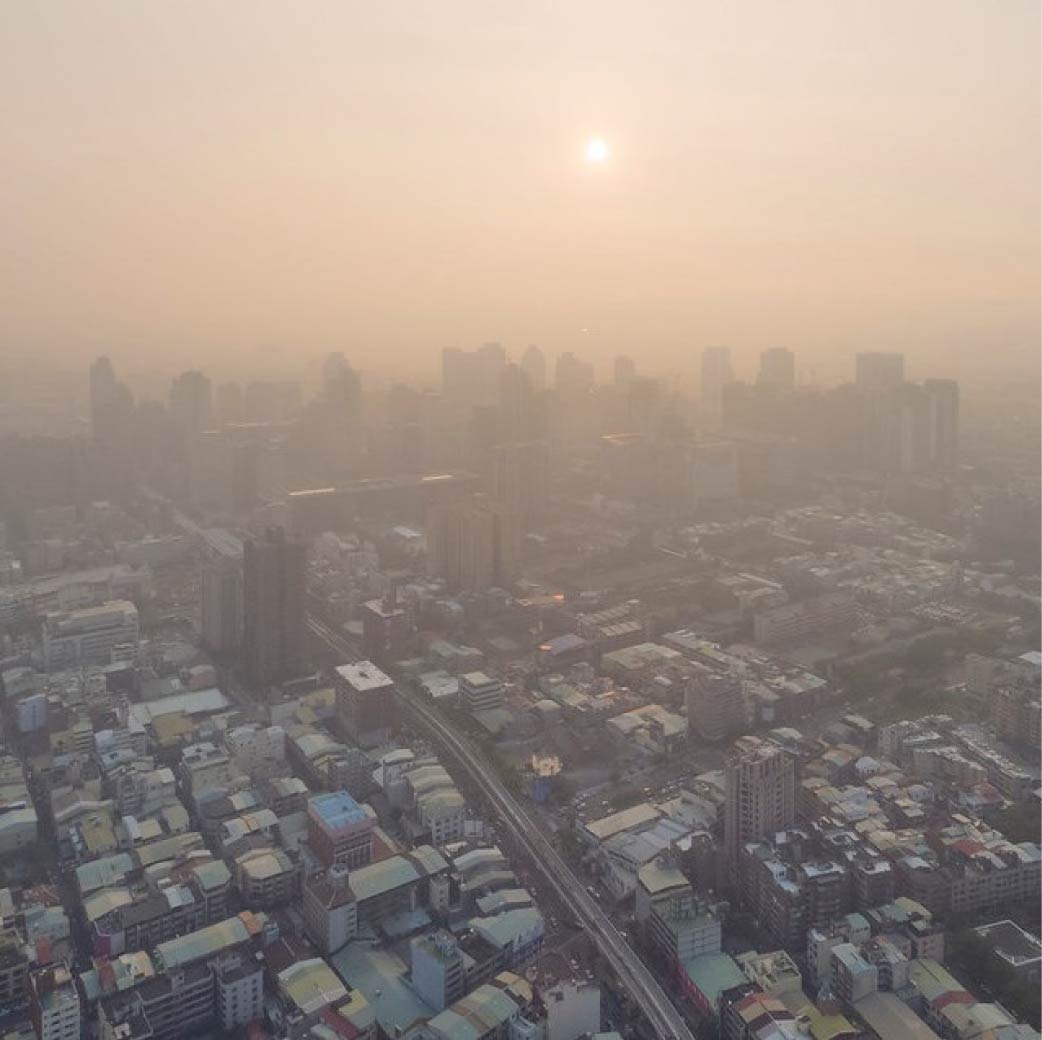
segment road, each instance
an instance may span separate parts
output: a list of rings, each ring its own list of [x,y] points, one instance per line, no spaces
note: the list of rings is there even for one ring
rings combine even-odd
[[[513,837],[540,869],[563,903],[571,908],[636,1004],[644,1013],[660,1040],[694,1040],[685,1020],[647,967],[625,941],[611,921],[505,786],[499,776],[470,741],[453,730],[418,696],[397,688],[397,694],[405,711],[434,737],[455,762],[485,793]],[[348,641],[314,616],[308,618],[309,629],[344,661],[357,660],[357,653]]]

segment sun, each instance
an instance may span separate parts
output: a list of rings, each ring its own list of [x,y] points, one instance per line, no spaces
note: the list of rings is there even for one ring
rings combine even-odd
[[[587,162],[595,164],[600,164],[605,162],[609,158],[610,152],[609,146],[605,140],[599,137],[595,137],[587,141],[585,148],[585,155]]]

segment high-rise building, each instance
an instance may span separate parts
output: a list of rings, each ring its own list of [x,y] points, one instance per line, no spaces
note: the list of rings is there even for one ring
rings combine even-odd
[[[885,469],[905,473],[918,473],[929,469],[932,464],[934,418],[932,397],[923,387],[910,383],[905,383],[889,393],[896,394],[899,443],[897,457]]]
[[[555,387],[560,394],[571,396],[577,396],[585,393],[592,389],[595,381],[593,365],[577,358],[570,350],[559,355],[556,362],[555,371]]]
[[[201,640],[207,648],[217,653],[237,652],[241,645],[243,624],[243,546],[240,540],[226,531],[215,529],[207,532],[207,554],[202,566],[201,585]]]
[[[858,387],[867,390],[876,390],[897,387],[904,381],[904,356],[898,353],[882,352],[861,352],[856,355],[856,374],[855,381]]]
[[[618,355],[614,360],[613,370],[614,382],[616,386],[623,387],[628,386],[636,377],[636,365],[634,361],[631,357],[624,355]]]
[[[466,351],[456,348],[445,348],[442,355],[442,379],[444,397],[457,408],[465,409],[479,405],[494,404],[498,402],[500,383],[506,363],[505,351],[501,344],[493,342],[485,344],[476,351]]]
[[[306,564],[304,544],[288,539],[281,528],[270,528],[263,539],[246,541],[244,550],[243,603],[243,661],[246,674],[258,685],[265,686],[299,676],[305,665],[304,641]]]
[[[865,461],[868,465],[885,473],[913,474],[932,471],[951,472],[958,464],[959,400],[958,383],[953,380],[936,379],[920,384],[906,383],[870,388],[863,393]]]
[[[367,657],[378,662],[404,657],[411,644],[415,628],[411,613],[397,604],[396,589],[392,586],[384,597],[366,602],[362,609],[363,639],[363,650]]]
[[[493,497],[509,512],[519,517],[523,527],[527,527],[538,517],[545,513],[549,486],[549,446],[541,440],[522,443],[505,443],[496,447],[493,475]]]
[[[731,363],[729,348],[720,346],[703,348],[701,365],[701,391],[700,395],[703,425],[711,429],[719,428],[722,416],[723,388],[734,381],[734,374]]]
[[[534,345],[529,345],[522,357],[521,366],[534,392],[539,393],[546,389],[547,378],[547,367],[545,355],[541,349]]]
[[[369,660],[337,667],[334,673],[334,684],[337,720],[344,735],[356,744],[364,748],[377,746],[389,740],[395,725],[396,714],[394,682]]]
[[[169,406],[171,415],[180,428],[189,433],[197,433],[210,429],[212,422],[212,400],[210,380],[199,370],[183,372],[171,384],[169,396]]]
[[[757,381],[759,385],[781,390],[792,390],[795,385],[795,356],[792,351],[785,348],[770,348],[760,353],[760,365]]]
[[[737,865],[740,851],[745,844],[794,826],[796,816],[796,775],[794,758],[775,744],[754,736],[747,736],[737,740],[725,763],[725,811],[724,832],[725,852],[731,866]]]
[[[504,505],[483,494],[476,494],[467,499],[438,506],[431,510],[428,520],[428,554],[431,573],[446,579],[451,588],[474,592],[486,592],[490,587],[507,585],[517,577],[520,557],[520,519]]]
[[[242,423],[244,418],[244,399],[242,387],[237,383],[222,383],[217,386],[215,395],[216,401],[216,423],[221,426]]]
[[[133,406],[133,400],[129,390],[117,377],[111,361],[107,356],[100,356],[90,366],[89,382],[92,436],[97,440],[112,443],[127,436],[127,427]]]
[[[959,416],[960,394],[958,381],[949,379],[929,379],[924,382],[924,387],[931,400],[932,414],[932,461],[935,468],[944,472],[949,472],[957,469],[959,453]]]
[[[500,380],[499,403],[499,425],[502,438],[506,440],[527,440],[536,435],[535,396],[528,378],[521,367],[513,362],[504,367]]]
[[[686,693],[686,700],[688,723],[690,729],[698,732],[703,739],[711,741],[722,740],[742,728],[746,719],[741,681],[736,676],[717,674],[706,674],[693,677]]]

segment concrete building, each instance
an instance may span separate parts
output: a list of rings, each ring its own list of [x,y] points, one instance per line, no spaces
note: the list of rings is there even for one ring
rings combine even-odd
[[[664,854],[640,869],[635,896],[635,911],[649,944],[661,953],[673,970],[696,957],[718,953],[721,948],[721,920],[712,907],[696,896],[692,887],[675,863],[676,855]]]
[[[559,980],[548,986],[540,986],[539,995],[546,1012],[546,1040],[577,1040],[581,1037],[592,1036],[599,1032],[601,1016],[601,988],[599,982],[592,977],[578,977]]]
[[[111,600],[97,606],[52,613],[45,616],[42,632],[42,645],[44,664],[48,671],[52,671],[90,664],[107,664],[111,662],[114,648],[126,646],[132,648],[135,656],[139,637],[138,611],[134,604],[125,600]]]
[[[362,608],[363,640],[363,651],[369,659],[380,661],[394,660],[407,654],[414,630],[413,622],[409,612],[397,604],[393,586],[384,598],[367,601]]]
[[[715,742],[726,739],[743,726],[745,719],[742,682],[735,676],[706,673],[693,676],[685,696],[689,729],[697,732],[702,739]]]
[[[264,727],[256,724],[248,724],[231,729],[225,733],[224,744],[235,767],[239,772],[255,781],[269,780],[284,775],[288,772],[285,749],[285,731],[279,726]]]
[[[522,1013],[531,1000],[531,988],[523,979],[503,972],[492,981],[484,984],[460,999],[425,1024],[420,1035],[426,1040],[502,1040],[508,1037],[523,1037],[533,1035],[533,1026],[525,1021]]]
[[[753,617],[754,636],[755,642],[768,644],[798,641],[812,635],[854,625],[858,616],[853,595],[849,590],[844,590],[774,607],[755,613]]]
[[[447,932],[438,932],[434,934],[414,939],[410,947],[410,973],[413,989],[433,1009],[440,1012],[463,997],[466,991],[466,972],[464,962],[465,954],[459,942]]]
[[[543,441],[513,442],[500,445],[496,448],[492,487],[495,501],[501,503],[507,513],[519,517],[523,529],[531,526],[535,520],[545,512],[549,486],[549,446]]]
[[[28,981],[28,963],[25,951],[19,934],[12,928],[0,933],[0,1006],[9,1006],[21,1003],[26,997]]]
[[[992,955],[1020,978],[1037,985],[1042,977],[1042,945],[1039,938],[1026,931],[1014,922],[1008,919],[980,926],[974,930],[991,948]]]
[[[305,668],[305,545],[287,538],[283,529],[268,529],[264,539],[247,541],[244,548],[244,587],[243,663],[247,675],[259,686],[264,687],[299,676]]]
[[[202,566],[201,579],[201,638],[204,645],[215,653],[234,653],[240,649],[243,632],[243,546],[241,541],[224,530],[207,531],[208,554]]]
[[[833,948],[831,955],[832,961],[832,990],[840,1001],[848,1007],[879,989],[878,968],[865,959],[854,945],[847,943],[842,943]]]
[[[323,874],[307,880],[304,885],[303,898],[303,912],[307,934],[324,954],[329,955],[338,951],[357,935],[358,929],[357,903],[348,882],[348,872],[346,868],[332,868]]]
[[[369,660],[337,667],[334,676],[337,719],[344,735],[363,748],[374,747],[387,742],[396,725],[395,687],[393,681]]]
[[[729,348],[716,346],[704,348],[701,361],[700,414],[701,424],[708,429],[718,429],[722,418],[723,395],[724,387],[734,381],[734,373],[732,368]]]
[[[294,902],[300,894],[303,871],[303,865],[297,852],[278,848],[256,848],[242,854],[234,861],[236,882],[246,906],[256,909],[268,909]]]
[[[737,865],[741,848],[747,843],[792,826],[796,818],[796,779],[795,760],[775,744],[753,737],[745,737],[737,741],[725,764],[726,795],[724,825],[725,856],[732,866]]]
[[[430,846],[420,846],[406,854],[391,857],[354,871],[350,874],[349,883],[356,900],[359,922],[375,926],[382,920],[397,913],[412,911],[428,902],[431,878],[448,872],[448,864],[439,852]]]
[[[737,498],[740,492],[740,470],[739,445],[733,440],[712,436],[701,436],[690,445],[688,460],[686,505],[694,511],[715,503],[731,501]]]
[[[474,918],[468,923],[473,931],[500,952],[502,967],[515,971],[523,971],[536,957],[542,949],[545,927],[542,915],[535,908],[523,908],[504,912],[490,918]]]
[[[482,593],[495,586],[508,586],[519,574],[521,527],[520,517],[487,495],[479,493],[460,501],[446,503],[431,510],[427,524],[429,566],[432,574],[445,579],[450,588],[467,592]]]
[[[245,911],[237,916],[157,945],[153,955],[154,974],[128,979],[129,987],[103,996],[98,1003],[98,1035],[101,1040],[171,1040],[220,1026],[227,1031],[261,1016],[263,1007],[262,965],[251,955],[263,942],[269,926],[266,916]],[[237,963],[230,958],[239,955]]]
[[[893,388],[901,385],[904,381],[904,355],[898,353],[876,352],[861,352],[856,355],[856,366],[855,381],[858,388],[867,391]]]
[[[504,689],[502,681],[489,677],[486,673],[478,671],[459,675],[459,693],[461,704],[467,711],[474,712],[500,708],[503,703]]]
[[[327,869],[340,866],[353,870],[371,863],[373,834],[376,824],[375,815],[366,807],[360,806],[345,790],[316,796],[308,801],[308,842],[313,853]]]
[[[79,1040],[81,1033],[81,1001],[73,975],[65,964],[49,966],[32,974],[29,979],[30,1003],[30,1013],[38,1040]]]
[[[785,348],[776,347],[761,351],[757,381],[758,385],[780,391],[792,391],[795,386],[795,356],[793,352]]]
[[[239,1029],[264,1018],[264,991],[262,965],[254,959],[239,951],[230,951],[220,956],[211,965],[216,993],[216,1008],[218,1021],[224,1031]]]
[[[212,399],[211,382],[200,370],[182,372],[172,381],[169,393],[169,412],[175,423],[186,433],[199,433],[210,429],[212,418]]]
[[[226,752],[211,742],[202,742],[184,747],[178,768],[182,783],[196,801],[203,792],[226,787],[239,776],[238,771]]]

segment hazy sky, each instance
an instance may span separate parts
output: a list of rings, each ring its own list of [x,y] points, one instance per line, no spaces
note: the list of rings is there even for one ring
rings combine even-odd
[[[694,369],[702,345],[728,343],[740,357],[783,344],[823,377],[842,376],[853,350],[905,349],[913,374],[1036,363],[1039,343],[1040,20],[1038,0],[739,0],[735,2],[351,2],[11,0],[0,7],[0,351],[112,355],[162,367],[194,362],[215,371],[268,347],[308,355],[339,348],[364,366],[433,365],[440,347],[500,339],[513,348],[579,349],[599,361],[625,349],[655,368]],[[594,134],[606,138],[613,157],[596,168],[583,160],[583,144]]]

